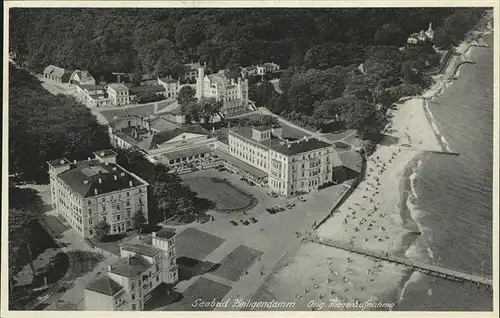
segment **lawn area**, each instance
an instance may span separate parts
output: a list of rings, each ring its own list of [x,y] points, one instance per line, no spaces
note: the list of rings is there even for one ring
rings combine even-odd
[[[225,295],[230,291],[231,287],[202,277],[199,279],[185,291],[182,295],[175,292],[169,293],[171,294],[167,297],[172,299],[164,309],[168,311],[210,311],[214,309],[210,307],[197,307],[193,306],[198,299],[209,302],[215,299],[215,302],[222,300]]]
[[[177,244],[176,251],[178,257],[185,257],[190,258],[196,260],[202,260],[225,241],[225,239],[221,238],[197,229],[193,228],[188,228],[183,231],[179,233],[176,239]]]
[[[230,253],[223,258],[220,262],[220,266],[212,272],[212,274],[235,282],[239,280],[239,279],[245,272],[249,268],[255,263],[256,259],[260,257],[263,253],[263,252],[246,246],[240,245]]]
[[[340,141],[336,141],[338,142],[334,142],[334,145],[336,149],[341,150],[350,150],[351,148],[351,146],[350,145]]]
[[[256,202],[249,194],[223,179],[212,177],[196,177],[187,179],[182,182],[191,187],[193,191],[197,192],[200,197],[212,200],[217,205],[215,209],[222,212],[235,211],[240,211],[248,209],[254,206]]]

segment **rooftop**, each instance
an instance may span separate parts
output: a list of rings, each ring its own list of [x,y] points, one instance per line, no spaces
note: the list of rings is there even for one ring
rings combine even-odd
[[[129,90],[128,89],[125,85],[118,83],[112,83],[108,84],[108,87],[114,90],[118,90],[123,91]]]
[[[70,164],[70,169],[59,174],[58,177],[69,187],[83,197],[91,197],[96,195],[96,190],[98,195],[139,186],[148,184],[139,179],[122,168],[118,165],[110,163],[105,164],[96,159],[91,160],[86,160]]]
[[[165,83],[177,83],[178,81],[179,80],[169,77],[162,77],[164,78],[159,78],[159,80]]]
[[[271,128],[269,127],[267,127],[263,125],[259,126],[252,126],[252,128],[256,130],[261,131],[271,130]]]
[[[182,150],[169,152],[162,155],[163,156],[169,160],[172,160],[185,157],[192,156],[198,154],[209,153],[214,151],[210,148],[206,146],[200,146],[200,147],[185,149]]]
[[[107,274],[104,274],[90,282],[85,288],[85,289],[111,296],[115,294],[122,289],[122,286],[110,278],[109,278]]]
[[[132,256],[130,257],[124,257],[119,259],[116,263],[111,266],[110,272],[114,273],[118,275],[131,278],[136,277],[140,275],[149,268],[152,266],[147,260],[140,256]]]
[[[63,158],[59,159],[56,159],[48,161],[46,162],[48,163],[54,167],[56,167],[72,163],[68,160],[69,159]]]
[[[151,93],[164,92],[166,88],[161,85],[156,85],[152,86],[143,86],[133,87],[129,90],[133,93],[136,94],[140,93],[153,92]]]
[[[80,84],[78,85],[81,89],[90,91],[103,89],[103,85],[90,85]]]
[[[156,232],[156,236],[165,239],[169,239],[176,235],[176,230],[174,229],[168,229],[164,228],[166,229],[161,229],[161,230]]]
[[[103,158],[111,156],[117,156],[117,153],[110,149],[103,149],[105,150],[97,151],[93,152],[94,155],[98,155],[99,157]]]
[[[137,107],[127,108],[112,110],[105,110],[100,113],[109,122],[126,117],[133,116],[143,117],[147,117],[154,113],[154,105],[152,104],[150,105],[141,106]]]
[[[294,142],[286,144],[271,146],[272,150],[287,156],[303,153],[324,148],[329,147],[333,147],[333,145],[315,138],[311,138],[309,139],[304,139]]]
[[[121,249],[129,251],[147,256],[152,257],[161,251],[157,248],[150,245],[147,245],[143,243],[137,243],[139,242],[135,243],[121,243],[120,245]]]
[[[169,130],[158,133],[153,136],[153,139],[150,150],[151,149],[158,145],[162,144],[184,133],[189,133],[202,134],[206,135],[207,131],[199,125],[186,125],[188,126],[184,126],[181,128],[177,128],[173,130]]]

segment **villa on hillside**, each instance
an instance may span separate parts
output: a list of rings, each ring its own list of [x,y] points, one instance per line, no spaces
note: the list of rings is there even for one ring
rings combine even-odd
[[[68,83],[70,79],[72,72],[59,67],[53,65],[49,65],[44,69],[43,74],[44,78],[60,83]]]
[[[434,36],[434,31],[432,28],[432,23],[429,23],[429,27],[428,27],[427,31],[421,30],[420,32],[411,34],[408,38],[406,43],[410,46],[427,44],[431,44],[433,42]]]
[[[222,115],[230,115],[249,109],[248,98],[248,79],[243,79],[240,77],[235,81],[234,79],[226,77],[224,70],[221,70],[215,74],[205,75],[205,68],[199,68],[196,86],[196,96],[198,99],[207,98],[214,98],[218,101],[221,101],[223,105],[221,111]]]
[[[70,76],[69,81],[70,84],[83,85],[95,85],[96,83],[95,79],[94,78],[89,72],[85,70],[83,71],[79,70],[75,70]]]
[[[192,83],[196,81],[197,79],[198,74],[198,70],[201,68],[206,68],[206,62],[203,66],[199,61],[195,63],[191,62],[192,63],[184,64],[184,71],[180,76],[180,80],[183,82],[188,82]]]
[[[266,63],[244,67],[241,68],[241,75],[243,78],[247,78],[249,76],[256,75],[260,75],[262,76],[279,70],[280,66],[277,64],[270,62],[271,63],[267,62]]]

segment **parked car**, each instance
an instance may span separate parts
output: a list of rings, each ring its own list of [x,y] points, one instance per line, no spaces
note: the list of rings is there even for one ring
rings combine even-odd
[[[277,212],[281,212],[285,211],[285,208],[280,206],[279,206],[276,208]]]
[[[247,183],[251,186],[255,186],[256,185],[253,181],[249,180],[247,180]]]
[[[249,220],[253,223],[257,223],[257,220],[253,217],[252,216]]]
[[[246,183],[247,179],[245,177],[241,177],[240,179],[241,181],[245,181]]]
[[[227,169],[223,167],[221,168],[216,169],[220,172],[226,171]]]
[[[236,226],[239,224],[233,220],[231,220],[230,223],[232,226]]]
[[[275,198],[279,197],[274,193],[270,192],[269,192],[267,194],[272,197]]]
[[[302,202],[306,202],[306,199],[302,198],[304,197],[299,197],[298,200]]]
[[[278,213],[276,212],[278,211],[273,208],[268,208],[265,210],[271,214],[273,214]]]

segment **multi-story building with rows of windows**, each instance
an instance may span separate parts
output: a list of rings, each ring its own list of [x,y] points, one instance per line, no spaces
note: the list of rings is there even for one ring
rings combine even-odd
[[[342,163],[332,144],[313,138],[304,137],[297,140],[292,140],[283,136],[282,129],[279,125],[274,127],[254,126],[239,127],[230,131],[228,138],[230,155],[265,173],[269,189],[276,194],[287,196],[300,192],[308,192],[318,189],[320,186],[334,181],[334,168],[342,166]],[[255,180],[261,182],[266,180]]]
[[[85,310],[107,311],[144,310],[144,305],[151,297],[151,292],[162,283],[175,284],[178,280],[178,268],[176,262],[176,235],[175,231],[164,229],[158,232],[153,232],[151,236],[133,239],[121,244],[120,249],[121,258],[114,264],[109,266],[107,271],[88,284],[85,289]]]
[[[93,228],[98,222],[105,220],[111,227],[110,234],[122,233],[132,228],[133,215],[138,211],[142,211],[147,220],[148,216],[147,188],[148,183],[137,176],[116,164],[116,154],[113,150],[94,151],[95,159],[88,158],[88,160],[71,162],[65,158],[48,161],[49,168],[52,208],[83,238],[91,237],[95,234]]]
[[[243,79],[240,77],[236,80],[229,78],[225,75],[225,70],[221,70],[215,74],[205,75],[205,68],[199,68],[196,86],[196,96],[198,99],[207,98],[214,98],[218,101],[222,102],[221,112],[225,115],[231,115],[248,109],[248,79]]]

